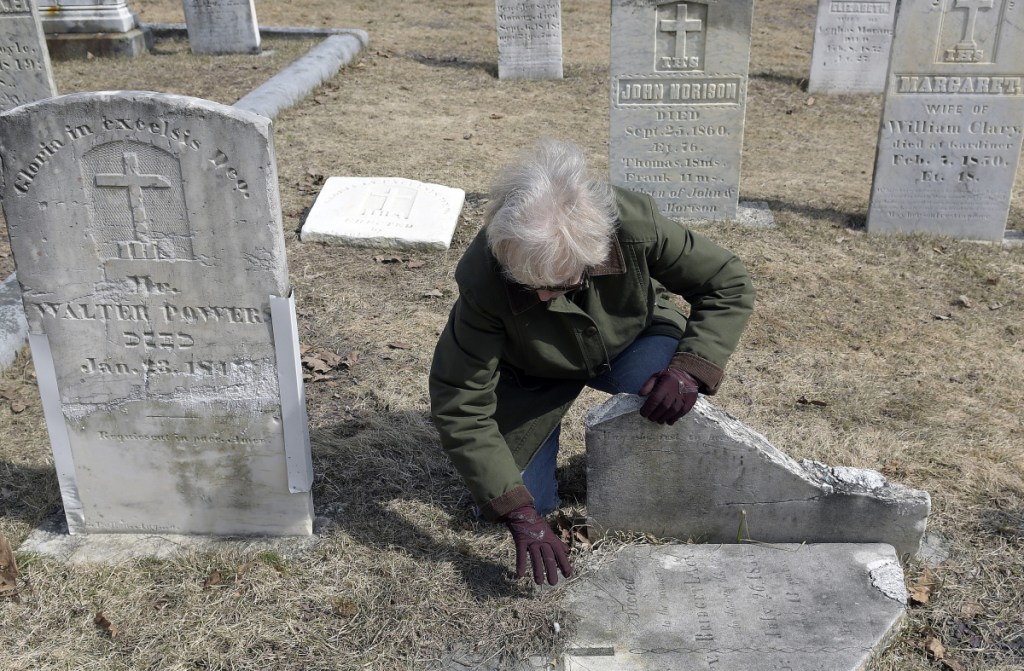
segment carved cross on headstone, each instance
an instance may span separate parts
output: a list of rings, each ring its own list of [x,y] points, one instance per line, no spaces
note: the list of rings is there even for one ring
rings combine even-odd
[[[363,210],[363,215],[409,218],[416,196],[416,191],[399,187],[388,187],[384,189],[372,191],[367,197]]]
[[[144,205],[143,188],[171,188],[171,184],[161,175],[141,173],[137,154],[133,152],[125,152],[123,156],[124,174],[95,174],[95,184],[99,187],[106,187],[127,188],[133,224],[137,239],[145,242],[149,229],[149,223]]]
[[[688,5],[685,3],[679,3],[676,7],[676,19],[661,19],[659,23],[659,30],[663,32],[675,33],[676,37],[675,48],[675,57],[679,59],[685,58],[686,54],[686,34],[689,32],[698,32],[703,30],[703,22],[698,19],[691,19],[687,17],[688,13]]]
[[[953,9],[966,9],[968,13],[966,26],[963,39],[958,45],[958,47],[976,48],[976,43],[974,37],[977,15],[980,10],[985,10],[992,9],[994,5],[994,0],[956,0]]]

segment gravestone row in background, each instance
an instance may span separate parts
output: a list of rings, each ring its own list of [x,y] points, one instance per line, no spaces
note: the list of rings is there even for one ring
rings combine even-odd
[[[151,93],[120,92],[63,96],[18,108],[0,116],[0,150],[3,156],[3,206],[29,324],[31,348],[70,532],[148,532],[282,535],[312,533],[311,467],[293,307],[289,290],[270,120],[199,99]]]
[[[673,219],[732,220],[736,218],[750,48],[752,0],[729,2],[665,2],[613,0],[611,39],[610,171],[612,183],[651,195],[662,213]]]
[[[0,4],[0,112],[28,102],[56,95],[49,54],[44,40],[37,8],[33,0],[14,0]]]
[[[259,53],[261,41],[255,9],[254,0],[183,0],[183,4],[190,47],[192,53],[215,54],[240,53]]]
[[[1003,239],[1024,127],[1024,4],[1010,0],[904,0],[899,10],[884,103],[867,225],[869,232],[927,232],[963,238],[996,241]]]
[[[831,93],[881,93],[884,89],[898,0],[818,0],[817,18],[814,35],[808,91]]]
[[[496,0],[496,23],[499,79],[561,79],[563,75],[561,30],[561,9],[560,0]]]

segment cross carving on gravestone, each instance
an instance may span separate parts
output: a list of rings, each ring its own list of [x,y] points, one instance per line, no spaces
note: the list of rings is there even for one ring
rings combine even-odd
[[[995,0],[955,0],[954,4],[951,9],[967,9],[967,18],[963,38],[953,49],[946,50],[946,60],[956,62],[977,62],[982,60],[984,56],[983,50],[979,49],[975,37],[976,22],[979,11],[993,9]]]
[[[369,193],[364,204],[362,214],[374,216],[409,218],[417,194],[415,190],[398,187],[388,187],[384,189],[373,190]]]
[[[702,20],[688,18],[688,5],[680,2],[676,7],[676,19],[660,19],[658,28],[661,32],[675,33],[675,58],[681,60],[686,58],[686,33],[691,32],[699,32],[703,30],[703,24]]]
[[[143,188],[171,188],[171,184],[163,176],[155,174],[141,174],[138,157],[134,152],[125,152],[123,156],[124,174],[95,174],[95,183],[97,187],[127,188],[132,221],[137,240],[148,242],[149,222],[144,205]]]

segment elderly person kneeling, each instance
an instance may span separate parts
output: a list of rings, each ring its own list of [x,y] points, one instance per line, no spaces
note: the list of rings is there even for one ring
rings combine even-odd
[[[672,424],[691,409],[699,393],[715,394],[727,362],[753,310],[754,290],[742,262],[730,252],[658,213],[650,197],[587,179],[583,152],[575,144],[547,141],[502,172],[493,187],[484,226],[458,264],[455,275],[460,292],[435,351],[429,380],[433,419],[446,452],[464,480],[485,519],[504,522],[513,536],[517,554],[517,574],[522,578],[531,562],[536,583],[557,584],[559,569],[567,578],[572,572],[566,549],[543,517],[560,505],[555,474],[561,419],[585,385],[610,393],[632,393],[648,396],[640,412],[651,421]],[[660,284],[690,303],[689,319],[663,295]]]

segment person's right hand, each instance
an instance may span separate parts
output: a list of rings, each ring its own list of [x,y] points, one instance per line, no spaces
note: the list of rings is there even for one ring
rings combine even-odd
[[[544,583],[546,574],[548,584],[555,585],[558,581],[558,569],[567,578],[572,575],[572,568],[569,561],[567,549],[561,540],[552,530],[544,518],[540,516],[532,504],[527,504],[512,511],[503,520],[512,535],[516,549],[517,577],[524,577],[528,559],[532,564],[534,580],[539,585]]]

